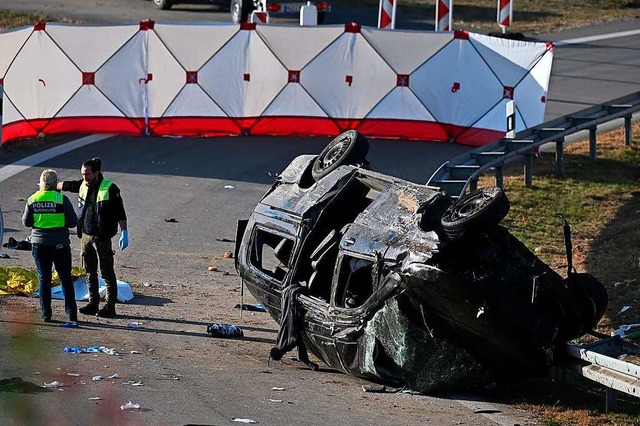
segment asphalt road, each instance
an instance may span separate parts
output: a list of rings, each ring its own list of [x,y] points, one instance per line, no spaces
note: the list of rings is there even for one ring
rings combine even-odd
[[[35,189],[40,171],[47,166],[57,170],[62,179],[78,178],[81,161],[94,156],[102,157],[106,174],[121,186],[129,217],[131,246],[115,258],[120,279],[130,282],[138,295],[146,292],[144,284],[173,289],[146,301],[158,306],[158,320],[167,324],[148,333],[127,333],[126,321],[138,318],[150,308],[134,305],[121,309],[129,316],[125,319],[83,327],[70,343],[37,324],[36,317],[22,321],[0,318],[0,342],[0,358],[21,361],[0,364],[0,379],[33,376],[34,372],[55,366],[65,372],[88,365],[105,366],[104,371],[146,379],[146,389],[124,388],[113,397],[124,402],[130,399],[143,405],[141,412],[100,418],[100,410],[86,409],[86,391],[68,399],[64,407],[57,407],[57,399],[48,394],[12,394],[0,388],[1,424],[18,424],[20,407],[54,413],[40,424],[54,423],[56,409],[69,411],[77,424],[230,424],[233,417],[258,418],[262,424],[496,424],[514,424],[515,411],[503,406],[503,416],[480,416],[474,413],[480,403],[461,402],[459,398],[435,398],[400,395],[371,397],[358,390],[362,382],[328,370],[317,375],[298,369],[265,369],[263,360],[252,355],[263,351],[274,338],[275,323],[249,316],[244,321],[255,340],[207,343],[202,351],[202,329],[209,320],[237,320],[237,314],[217,317],[216,305],[223,291],[237,296],[238,278],[231,276],[214,282],[205,269],[212,255],[230,249],[229,244],[215,239],[234,239],[236,219],[246,217],[273,179],[297,154],[319,152],[328,139],[258,138],[232,138],[198,139],[112,137],[51,159],[0,182],[0,200],[5,217],[5,241],[10,235],[19,240],[28,234],[19,222],[25,200]],[[546,116],[551,118],[637,90],[640,80],[640,35],[557,47]],[[95,23],[135,22],[147,18],[165,21],[189,21],[228,20],[228,14],[210,6],[184,6],[171,11],[156,11],[146,0],[28,0],[0,0],[0,9],[41,10],[49,14]],[[376,170],[423,183],[441,162],[468,149],[457,145],[396,141],[372,141],[369,159]],[[109,344],[96,339],[125,334],[123,349],[155,350],[155,356],[110,358],[106,355],[73,359],[49,353],[41,357],[26,354],[15,331],[20,328],[37,337],[37,354],[65,344]],[[637,28],[638,21],[546,35],[540,39],[564,40]],[[191,298],[198,313],[167,318],[161,309]],[[49,147],[37,145],[0,154],[1,167]],[[30,254],[12,252],[12,264],[32,265]],[[349,19],[371,24],[371,10]],[[286,398],[268,390],[286,382]],[[429,23],[411,21],[408,25],[429,27]],[[179,221],[175,225],[163,221],[171,217]],[[74,261],[78,260],[78,249],[74,246]],[[64,137],[51,144],[63,144]],[[24,405],[27,398],[36,403]]]

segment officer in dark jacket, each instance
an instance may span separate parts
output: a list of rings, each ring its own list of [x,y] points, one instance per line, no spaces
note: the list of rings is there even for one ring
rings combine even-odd
[[[72,263],[68,228],[76,227],[77,221],[76,214],[72,205],[68,198],[56,190],[58,182],[58,176],[54,170],[48,169],[41,173],[38,191],[28,198],[22,220],[24,225],[32,228],[31,238],[32,246],[32,253],[38,274],[39,286],[39,294],[42,317],[45,322],[51,321],[52,314],[51,301],[52,266],[54,265],[59,276],[63,291],[65,302],[65,310],[68,320],[73,322],[77,322],[77,308],[71,274]]]
[[[59,182],[59,188],[63,190],[78,193],[78,203],[79,213],[77,229],[79,238],[81,238],[81,250],[85,268],[87,273],[87,282],[90,298],[89,303],[80,309],[81,313],[88,315],[95,315],[106,318],[115,318],[116,314],[115,306],[117,301],[117,283],[114,267],[114,259],[111,240],[117,233],[119,224],[121,231],[121,236],[119,240],[120,250],[124,250],[128,245],[127,219],[119,188],[110,180],[105,178],[101,172],[101,159],[93,158],[84,162],[81,169],[82,180]],[[98,263],[107,288],[106,305],[99,309]]]

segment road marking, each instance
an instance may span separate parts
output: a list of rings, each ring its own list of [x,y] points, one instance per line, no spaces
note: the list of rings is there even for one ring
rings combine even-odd
[[[615,38],[634,36],[640,34],[640,29],[632,30],[626,31],[593,36],[570,39],[554,42],[556,47],[568,45],[590,43],[588,42],[604,40]]]
[[[0,168],[0,182],[2,182],[29,168],[55,157],[96,142],[112,137],[114,135],[90,135],[46,150],[19,160],[12,164],[10,164]]]

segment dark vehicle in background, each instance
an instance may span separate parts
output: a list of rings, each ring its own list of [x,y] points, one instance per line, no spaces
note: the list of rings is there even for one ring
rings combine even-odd
[[[553,362],[557,346],[589,332],[600,320],[608,302],[607,290],[595,277],[569,269],[568,278],[561,277],[498,223],[508,214],[509,202],[500,188],[482,188],[455,200],[434,187],[429,187],[371,171],[367,161],[368,141],[353,129],[335,138],[319,155],[303,155],[293,160],[258,204],[248,220],[239,221],[236,243],[236,269],[249,290],[278,323],[283,321],[282,293],[290,286],[302,286],[304,290],[296,298],[305,316],[300,334],[307,348],[329,366],[356,376],[405,385],[422,392],[483,381],[544,376]]]
[[[247,22],[253,11],[262,9],[261,1],[257,0],[151,0],[155,8],[166,10],[177,4],[209,4],[218,5],[229,9],[231,14],[232,22],[237,24]],[[307,2],[297,2],[266,2],[266,8],[269,13],[277,14],[278,13],[299,13],[300,9]],[[326,13],[330,11],[330,6],[328,2],[311,2],[316,5],[318,12],[317,19],[318,25],[324,22]]]

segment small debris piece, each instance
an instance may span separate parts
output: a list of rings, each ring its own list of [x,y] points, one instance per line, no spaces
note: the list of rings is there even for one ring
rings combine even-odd
[[[141,353],[140,351],[132,350],[129,352],[132,354],[141,354]]]
[[[79,328],[79,324],[75,322],[66,322],[59,325],[60,327],[71,328]]]
[[[236,188],[232,185],[226,185],[225,184],[224,189],[232,190]]]
[[[362,385],[362,389],[364,392],[375,393],[382,393],[386,392],[386,386],[382,385]]]
[[[221,275],[226,276],[231,274],[227,271],[223,271]]]
[[[237,422],[249,424],[254,424],[258,423],[258,422],[252,419],[244,418],[233,418],[232,422]]]
[[[242,304],[242,310],[248,311],[259,312],[267,312],[263,305],[261,304]],[[240,304],[236,304],[233,309],[240,309],[241,305]]]
[[[92,381],[99,381],[103,380],[104,377],[100,375],[97,375],[92,377]]]
[[[283,401],[284,400],[276,399],[270,399],[267,401],[275,403],[282,403]]]
[[[272,387],[271,390],[276,391],[284,391],[287,389],[280,387]]]
[[[222,256],[224,258],[233,258],[233,253],[230,251],[225,251]]]
[[[43,387],[49,389],[57,389],[61,387],[63,387],[63,383],[57,381],[53,381],[53,382],[44,384]]]
[[[117,373],[115,373],[107,378],[112,379],[116,379],[120,378],[119,374]]]
[[[243,337],[244,335],[243,330],[239,327],[235,325],[229,324],[218,323],[214,323],[207,326],[207,333],[211,334],[213,338],[214,337]]]
[[[100,397],[90,397],[89,400],[92,401],[102,400],[102,398]]]
[[[79,377],[82,375],[78,373],[67,373],[67,376],[75,377]]]
[[[134,321],[130,322],[127,325],[128,328],[137,329],[141,328],[142,322]]]
[[[216,241],[223,242],[230,242],[235,243],[235,240],[233,240],[226,238],[216,238]]]
[[[218,268],[215,266],[211,266],[207,269],[210,271],[218,271]]]
[[[165,222],[170,223],[178,223],[178,219],[177,221],[175,218],[172,218],[168,219],[164,219]]]
[[[130,400],[129,402],[125,404],[120,406],[120,409],[124,411],[125,410],[129,410],[138,409],[140,408],[140,404],[134,403],[133,404]]]
[[[473,411],[474,413],[481,414],[494,414],[501,413],[502,411],[498,409],[494,409],[489,408],[485,409],[477,409]]]

